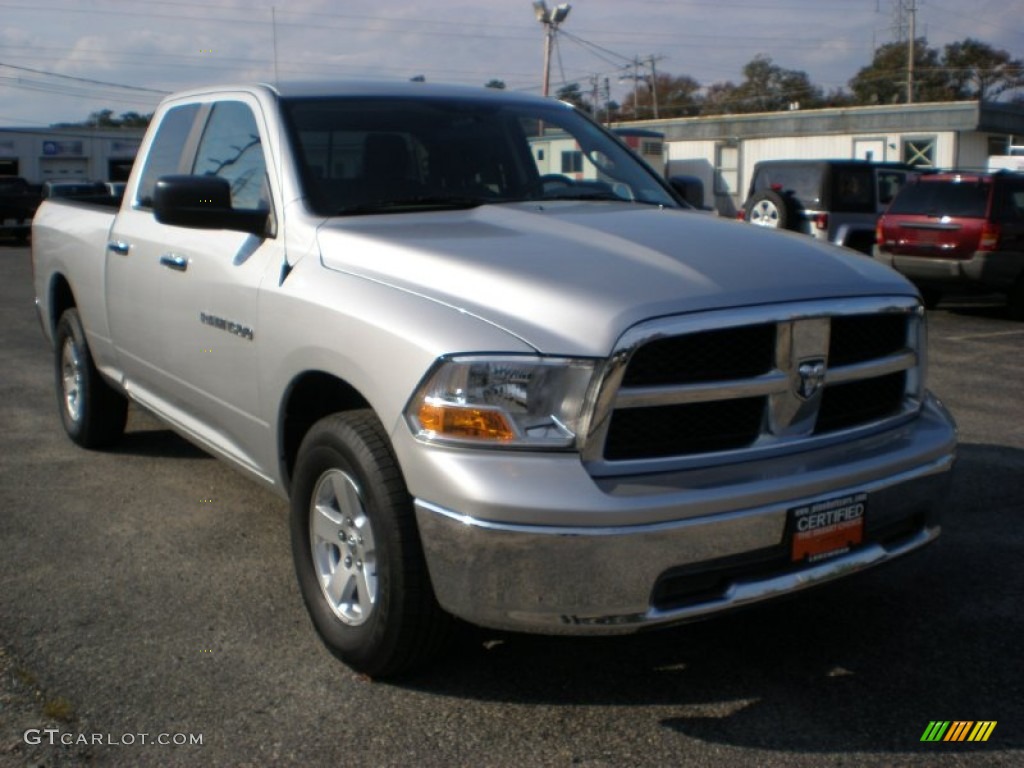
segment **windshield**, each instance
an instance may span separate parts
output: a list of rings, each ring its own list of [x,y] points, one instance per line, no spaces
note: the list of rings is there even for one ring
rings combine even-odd
[[[680,207],[658,177],[629,150],[595,124],[573,110],[556,103],[529,103],[431,97],[399,98],[340,98],[284,100],[283,106],[300,165],[300,174],[311,209],[324,216],[443,208],[466,208],[491,203],[554,200],[611,200]]]

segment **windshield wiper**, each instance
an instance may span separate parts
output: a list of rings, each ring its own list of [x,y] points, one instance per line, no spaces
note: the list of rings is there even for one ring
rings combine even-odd
[[[492,202],[499,202],[495,199],[487,199],[476,197],[437,195],[422,195],[406,198],[386,199],[364,202],[343,208],[338,211],[339,215],[379,213],[428,209],[439,210],[456,210],[473,208]]]

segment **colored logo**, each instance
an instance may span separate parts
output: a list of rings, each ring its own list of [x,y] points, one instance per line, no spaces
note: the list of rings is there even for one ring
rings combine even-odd
[[[930,721],[920,740],[924,742],[935,742],[939,741],[954,742],[981,742],[988,741],[998,721]]]

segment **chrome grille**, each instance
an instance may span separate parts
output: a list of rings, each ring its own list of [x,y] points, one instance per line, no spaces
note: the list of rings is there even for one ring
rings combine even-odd
[[[781,451],[792,451],[886,427],[918,410],[923,392],[923,316],[914,299],[878,298],[799,304],[696,315],[641,324],[623,336],[610,363],[599,392],[595,415],[584,446],[584,457],[594,474],[662,470],[743,460]]]

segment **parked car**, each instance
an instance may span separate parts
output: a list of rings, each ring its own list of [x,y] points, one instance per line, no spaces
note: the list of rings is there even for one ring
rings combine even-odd
[[[40,195],[38,186],[29,184],[23,177],[0,177],[0,231],[10,234],[20,240],[28,239],[32,218],[40,202]]]
[[[927,305],[935,306],[944,292],[952,288],[1006,293],[1012,316],[1024,320],[1024,174],[1001,171],[993,173],[972,173],[950,172],[924,177],[904,188],[878,222],[875,257],[918,283]]]
[[[877,219],[909,177],[915,176],[920,169],[900,163],[876,163],[860,160],[774,160],[758,162],[755,166],[747,198],[740,217],[753,224],[770,228],[794,230],[871,255]]]
[[[57,197],[68,198],[88,198],[96,196],[106,196],[112,193],[103,182],[71,181],[48,181],[43,183],[42,190],[42,199],[48,199]]]

